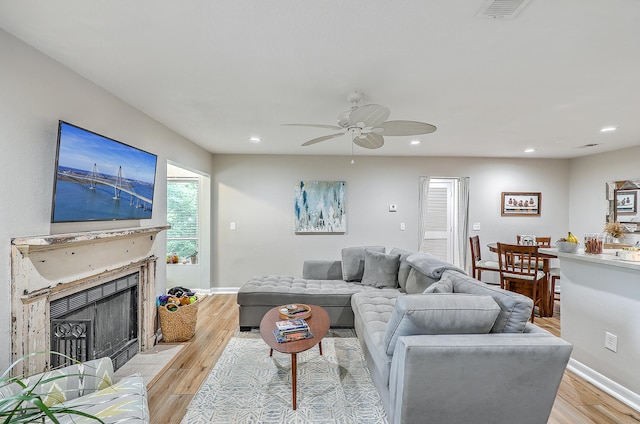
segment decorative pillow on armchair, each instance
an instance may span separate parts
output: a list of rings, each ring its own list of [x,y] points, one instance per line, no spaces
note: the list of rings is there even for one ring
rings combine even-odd
[[[342,249],[342,272],[344,281],[361,281],[364,272],[365,250],[369,249],[369,250],[381,253],[385,253],[385,246],[363,246],[361,247],[351,247]]]
[[[387,355],[393,355],[398,338],[403,336],[416,335],[457,334],[485,334],[489,333],[501,309],[491,296],[482,296],[463,294],[434,293],[427,295],[422,294],[412,295],[402,295],[397,298],[394,310],[391,315],[383,338]]]
[[[364,270],[362,280],[362,284],[381,288],[386,287],[394,288],[398,286],[398,272],[400,261],[400,255],[385,254],[366,249],[365,253]]]

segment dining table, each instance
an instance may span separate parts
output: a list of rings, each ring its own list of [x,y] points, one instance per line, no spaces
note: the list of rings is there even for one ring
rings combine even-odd
[[[541,306],[539,309],[539,317],[549,317],[553,316],[554,304],[554,295],[551,291],[550,284],[550,260],[558,257],[550,252],[539,252],[538,254],[539,258],[543,260],[543,271],[545,274],[545,282],[542,286],[542,299]],[[498,253],[497,242],[487,243],[488,250],[494,253]],[[506,243],[510,245],[514,243]]]

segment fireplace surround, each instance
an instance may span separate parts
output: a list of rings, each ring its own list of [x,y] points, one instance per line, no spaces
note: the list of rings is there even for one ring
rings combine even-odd
[[[12,361],[33,353],[51,351],[50,303],[95,288],[108,282],[120,280],[133,274],[137,275],[137,291],[136,298],[138,314],[137,350],[144,351],[156,344],[156,331],[157,325],[155,299],[155,286],[157,258],[152,251],[153,244],[158,233],[170,227],[159,226],[126,229],[27,237],[12,238],[11,267],[11,279]],[[38,372],[46,369],[49,364],[49,355],[34,355],[21,362],[13,373],[19,374],[26,371]]]

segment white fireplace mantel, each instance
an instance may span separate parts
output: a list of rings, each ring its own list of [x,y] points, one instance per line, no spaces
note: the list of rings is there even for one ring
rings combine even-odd
[[[170,226],[156,226],[154,227],[141,227],[113,230],[73,233],[50,235],[19,237],[12,239],[12,243],[20,252],[24,256],[28,256],[30,252],[34,252],[48,250],[63,248],[72,245],[79,245],[110,241],[117,239],[136,237],[147,235],[152,238],[161,231],[171,228]]]
[[[50,343],[49,312],[50,301],[99,285],[110,279],[136,272],[140,273],[139,288],[139,349],[143,352],[155,344],[155,281],[157,257],[153,253],[155,236],[170,226],[156,226],[66,234],[20,237],[12,238],[11,276],[12,356],[14,360],[35,352],[47,351]],[[29,357],[28,364],[22,364],[32,370],[41,370],[47,364],[43,354]]]

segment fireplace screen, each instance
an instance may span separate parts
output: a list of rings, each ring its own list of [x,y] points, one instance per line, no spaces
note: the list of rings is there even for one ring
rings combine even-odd
[[[50,302],[51,332],[51,350],[66,356],[51,354],[52,367],[69,365],[73,360],[84,361],[108,356],[113,360],[115,369],[119,368],[138,352],[138,287],[139,273],[135,273],[54,301]]]

